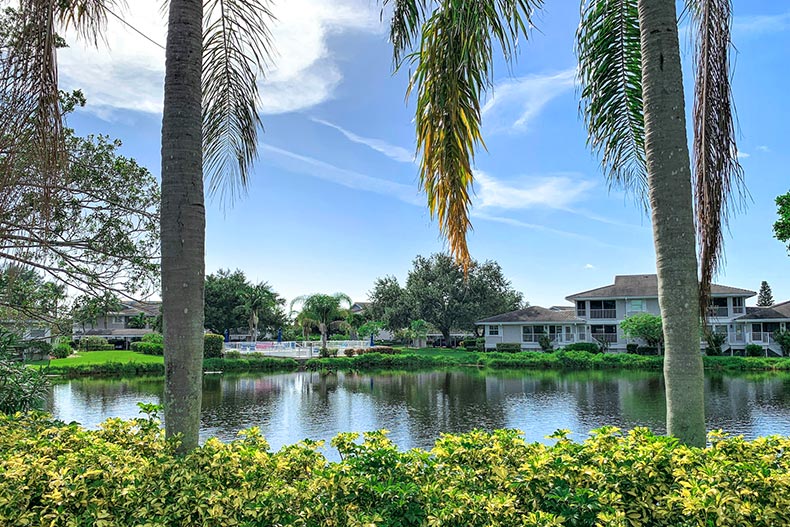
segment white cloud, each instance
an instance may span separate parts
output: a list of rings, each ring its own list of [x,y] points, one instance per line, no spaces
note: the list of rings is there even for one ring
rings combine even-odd
[[[368,0],[290,0],[273,4],[272,10],[277,19],[271,26],[277,55],[273,66],[262,85],[263,113],[273,114],[304,110],[332,98],[342,75],[327,45],[327,39],[332,35],[352,31],[372,33],[382,30],[377,11]],[[105,46],[95,49],[77,40],[72,33],[66,35],[72,46],[59,52],[59,68],[63,86],[69,89],[82,88],[89,100],[89,109],[103,115],[118,109],[155,113],[161,112],[163,96],[164,50],[148,41],[111,16],[108,24],[107,39],[109,49]],[[159,43],[165,43],[165,17],[160,10],[161,0],[134,0],[124,11],[124,18],[135,27]]]
[[[355,143],[364,145],[398,162],[407,163],[413,163],[416,155],[405,148],[391,144],[383,140],[374,138],[370,138],[358,135],[348,130],[330,122],[316,118],[311,118],[315,122],[334,129],[338,131],[349,140]]]
[[[734,17],[733,30],[734,33],[742,35],[757,35],[769,33],[775,33],[790,30],[790,12],[782,13],[770,15],[760,15],[738,16]]]
[[[590,181],[584,180],[578,175],[569,175],[563,174],[524,178],[515,182],[499,180],[494,178],[482,171],[476,171],[475,176],[477,184],[476,194],[477,198],[476,206],[480,208],[519,209],[526,209],[539,206],[557,209],[567,209],[573,204],[583,199],[588,190],[596,185]]]
[[[742,159],[748,158],[752,155],[746,152],[738,151],[737,154],[737,158]]]
[[[570,238],[581,240],[597,246],[613,248],[617,248],[617,246],[603,242],[601,239],[577,233],[554,228],[541,224],[535,224],[508,217],[491,215],[475,210],[471,214],[472,217],[487,221],[495,222],[520,228],[548,233]]]
[[[307,156],[265,144],[262,148],[265,153],[272,154],[266,158],[282,167],[292,171],[334,183],[349,188],[393,197],[407,203],[414,205],[424,206],[424,199],[420,197],[416,185],[408,185],[370,176],[338,167],[329,163]]]
[[[586,265],[585,263],[584,269],[588,270],[592,270],[597,268],[592,264],[588,263]]]
[[[502,130],[519,131],[527,130],[532,120],[539,115],[543,108],[550,102],[573,88],[575,84],[576,69],[568,69],[555,74],[545,75],[531,75],[501,82],[495,85],[491,95],[482,109],[484,125],[496,131]]]
[[[761,146],[757,146],[756,149],[761,152],[769,152],[771,151],[769,147],[765,145],[759,145]]]

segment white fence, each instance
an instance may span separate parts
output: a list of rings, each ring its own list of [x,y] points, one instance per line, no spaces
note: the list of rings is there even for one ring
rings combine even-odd
[[[261,353],[273,356],[296,357],[311,357],[319,354],[321,347],[321,341],[288,341],[280,342],[265,341],[261,342],[228,342],[224,343],[225,349],[238,351],[243,354],[248,353]],[[349,340],[347,341],[327,341],[327,348],[330,350],[337,350],[342,356],[342,351],[349,348],[357,349],[370,347],[370,340]]]

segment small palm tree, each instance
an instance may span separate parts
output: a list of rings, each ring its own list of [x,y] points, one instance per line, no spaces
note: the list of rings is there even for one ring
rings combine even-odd
[[[247,311],[251,341],[255,341],[258,334],[258,327],[261,311],[272,308],[275,304],[275,296],[268,283],[261,283],[253,286],[242,294],[243,308]]]
[[[342,293],[336,293],[332,295],[322,294],[314,294],[295,298],[291,304],[292,312],[295,305],[301,305],[299,317],[303,324],[308,323],[313,323],[318,326],[321,335],[322,349],[326,348],[329,328],[333,325],[344,322],[352,302],[349,296]]]

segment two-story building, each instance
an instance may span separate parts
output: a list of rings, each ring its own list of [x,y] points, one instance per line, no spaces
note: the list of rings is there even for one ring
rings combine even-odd
[[[625,338],[619,324],[630,315],[644,312],[659,315],[657,275],[617,275],[613,284],[573,294],[565,298],[574,305],[545,308],[535,306],[490,317],[476,323],[485,328],[486,348],[495,348],[498,342],[520,343],[523,349],[539,349],[541,339],[545,334],[556,348],[577,342],[606,342],[612,351],[624,351],[630,341]],[[757,293],[746,289],[714,284],[711,288],[711,304],[708,323],[713,331],[726,335],[725,349],[742,350],[749,343],[760,344],[770,353],[781,354],[780,348],[772,339],[773,332],[790,327],[790,301],[767,308],[746,308],[745,301]]]
[[[153,301],[125,301],[121,303],[122,309],[108,313],[104,316],[100,317],[93,323],[74,323],[72,328],[74,340],[78,340],[85,336],[95,336],[102,337],[119,347],[128,349],[130,343],[139,340],[145,335],[154,332],[152,323],[160,311],[161,302]]]

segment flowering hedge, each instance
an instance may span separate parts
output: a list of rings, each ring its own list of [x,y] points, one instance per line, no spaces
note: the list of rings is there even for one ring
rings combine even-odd
[[[400,452],[381,431],[367,434],[361,445],[354,434],[340,434],[331,443],[342,455],[342,462],[330,463],[315,449],[321,444],[308,441],[273,453],[255,428],[242,433],[237,441],[225,444],[213,439],[184,458],[173,457],[173,445],[164,440],[156,419],[108,420],[97,432],[59,423],[42,413],[0,418],[0,525],[97,526],[315,526],[623,526],[765,526],[790,524],[790,438],[771,437],[751,441],[713,436],[711,448],[689,448],[640,428],[625,435],[613,428],[601,429],[581,444],[570,441],[560,431],[553,446],[526,443],[516,431],[475,432],[440,437],[432,450]]]

